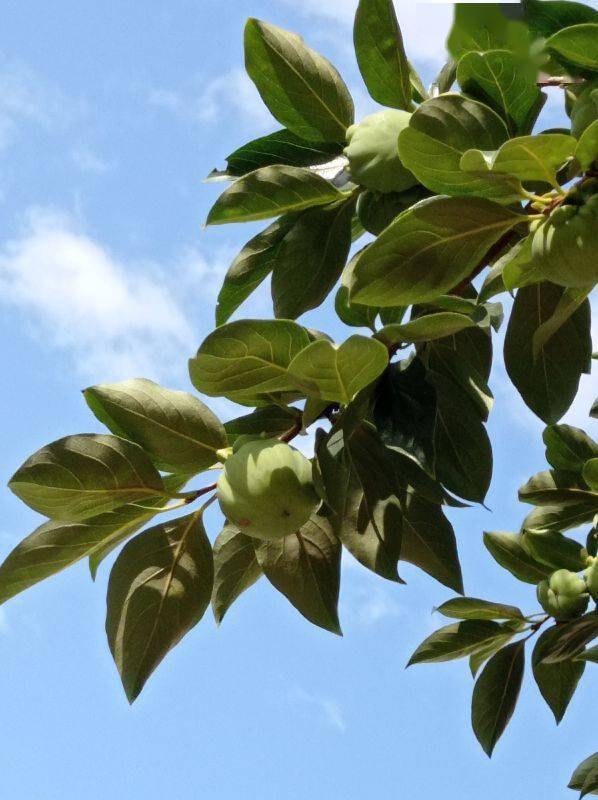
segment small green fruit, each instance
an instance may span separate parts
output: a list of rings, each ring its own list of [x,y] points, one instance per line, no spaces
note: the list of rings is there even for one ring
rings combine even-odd
[[[287,444],[274,440],[258,440],[245,443],[226,460],[217,487],[217,494],[221,509],[228,520],[249,536],[267,540],[276,540],[296,532],[307,522],[319,501],[313,485],[311,462],[299,452]]]
[[[584,576],[587,590],[594,600],[598,601],[598,558],[594,558],[592,564],[588,567],[584,573]]]
[[[398,136],[404,128],[408,127],[411,114],[405,111],[387,110],[366,117],[360,124],[352,125],[346,132],[347,144],[344,153],[349,161],[349,169],[353,180],[368,189],[384,193],[391,192],[401,192],[415,185],[419,182],[412,173],[404,167],[399,157],[398,148]]]
[[[569,287],[582,287],[591,286],[598,281],[598,194],[593,194],[581,205],[566,204],[558,208],[543,222],[535,229],[532,240],[532,255],[534,264],[546,279],[558,285]]]
[[[579,617],[586,611],[590,599],[585,580],[575,573],[565,569],[554,572],[548,579],[541,582],[537,588],[537,597],[543,609],[551,616],[560,621],[570,620]]]

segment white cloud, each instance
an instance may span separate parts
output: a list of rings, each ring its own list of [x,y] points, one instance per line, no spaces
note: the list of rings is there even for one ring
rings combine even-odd
[[[276,126],[276,122],[265,107],[254,85],[244,70],[240,68],[234,68],[227,72],[207,80],[203,77],[192,81],[187,85],[176,90],[154,89],[149,96],[150,104],[197,123],[214,123],[224,119],[235,118],[235,124],[239,124],[239,120],[244,121],[257,135]]]
[[[114,165],[107,161],[92,151],[86,148],[76,148],[72,153],[72,159],[75,165],[81,172],[102,175],[109,171]]]
[[[7,242],[0,252],[0,304],[17,310],[31,330],[44,344],[68,350],[80,372],[87,377],[105,380],[142,375],[159,378],[174,373],[199,343],[180,303],[166,287],[174,284],[172,273],[155,264],[124,263],[101,244],[76,229],[72,220],[48,211],[38,210],[30,214],[26,228],[19,237]]]
[[[314,714],[322,721],[330,727],[340,733],[345,733],[347,728],[342,707],[337,701],[329,697],[325,697],[315,694],[309,692],[299,686],[295,686],[288,692],[288,701],[294,710],[302,715],[309,714]]]

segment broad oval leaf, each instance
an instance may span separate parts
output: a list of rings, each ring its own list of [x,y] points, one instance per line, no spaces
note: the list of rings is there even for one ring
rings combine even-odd
[[[227,157],[227,174],[231,176],[240,177],[263,167],[278,164],[300,167],[313,166],[326,163],[342,153],[342,147],[338,144],[315,144],[302,139],[289,130],[283,129],[251,141],[236,150]]]
[[[529,116],[541,98],[541,93],[536,84],[536,73],[529,61],[518,57],[513,52],[506,50],[490,50],[485,52],[470,51],[461,58],[457,66],[457,79],[463,91],[493,108],[505,120],[512,134],[527,133]]]
[[[576,768],[568,786],[568,788],[580,791],[585,791],[588,783],[591,788],[591,782],[598,780],[598,751],[585,760]],[[593,794],[598,793],[598,783],[592,788],[587,791]]]
[[[501,630],[498,624],[489,620],[465,620],[439,629],[429,636],[417,649],[408,661],[408,666],[420,663],[428,663],[443,662],[461,658],[469,655],[484,646],[489,640],[494,639]]]
[[[444,603],[435,610],[447,617],[466,620],[523,620],[524,616],[519,608],[512,606],[469,597],[459,597],[450,600]]]
[[[584,23],[565,28],[553,34],[545,43],[546,49],[560,62],[568,67],[572,67],[583,74],[593,75],[598,73],[598,23]]]
[[[537,561],[523,548],[521,535],[507,532],[484,532],[484,544],[497,563],[523,582],[533,584],[537,584],[546,578],[554,570]]]
[[[55,520],[76,522],[108,512],[126,504],[152,499],[163,494],[165,490],[159,474],[144,451],[136,444],[111,435],[82,434],[63,438],[46,446],[30,457],[10,479],[9,488],[24,502],[36,511]]]
[[[142,533],[127,544],[119,556],[111,572],[108,589],[106,629],[110,648],[121,677],[127,698],[133,703],[151,674],[169,651],[201,620],[209,604],[212,592],[214,567],[211,547],[203,525],[200,511],[154,527]]]
[[[311,343],[306,329],[291,321],[275,320],[241,320],[220,327],[210,334],[201,345],[195,357],[189,363],[191,380],[199,391],[211,396],[226,396],[232,399],[239,397],[260,395],[293,389],[294,385],[288,373],[288,367],[293,358]]]
[[[490,201],[479,198],[434,197],[420,202],[404,212],[359,256],[349,277],[350,299],[363,304],[384,307],[427,302],[455,288],[484,258],[492,246],[506,233],[521,221],[521,215]]]
[[[519,498],[521,502],[529,503],[539,506],[562,505],[576,504],[593,501],[591,494],[578,475],[557,470],[548,470],[536,474],[525,484],[519,490]]]
[[[537,533],[550,533],[559,532],[575,528],[584,523],[591,523],[598,510],[597,502],[593,498],[592,502],[578,504],[536,507],[522,522],[522,530]]]
[[[451,336],[468,327],[475,327],[476,323],[471,317],[458,313],[448,311],[429,314],[416,318],[404,324],[389,324],[376,333],[376,338],[388,346],[394,346],[404,343],[424,342]]]
[[[392,0],[360,0],[355,18],[354,33],[355,50],[360,71],[371,96],[376,102],[384,106],[407,110],[412,109],[410,69],[405,52],[401,33]]]
[[[276,26],[254,19],[248,19],[245,30],[245,63],[248,74],[255,84],[264,102],[274,117],[284,126],[303,139],[313,142],[344,142],[345,131],[354,122],[354,109],[352,100],[347,88],[339,74],[329,61],[307,46],[301,38]]]
[[[567,470],[573,472],[581,472],[585,463],[589,459],[598,457],[598,444],[579,428],[564,424],[547,426],[543,433],[543,440],[546,447],[546,460],[556,469]]]
[[[511,20],[497,3],[455,3],[453,24],[447,39],[447,49],[456,60],[470,51],[477,51],[482,52],[502,48],[518,52],[526,49],[528,41],[528,36],[526,28],[521,22]]]
[[[333,532],[330,523],[325,517],[314,515],[298,533],[278,541],[258,542],[256,548],[256,557],[261,568],[268,579],[277,590],[282,593],[301,614],[312,623],[334,633],[341,635],[337,609],[340,583],[340,567],[341,545]]]
[[[337,282],[346,263],[351,245],[351,225],[354,212],[354,201],[348,201],[330,206],[311,209],[300,215],[286,233],[278,250],[272,278],[272,294],[276,318],[295,319],[307,311],[317,307],[322,303]]]
[[[257,437],[264,435],[271,437],[278,436],[293,428],[301,419],[302,415],[299,409],[292,407],[266,406],[257,409],[249,414],[235,418],[224,423],[228,443],[231,447],[239,436],[252,435]]]
[[[145,450],[159,469],[172,472],[195,473],[205,470],[218,461],[216,451],[226,446],[226,436],[222,424],[206,405],[197,398],[185,392],[168,390],[151,381],[143,379],[134,379],[119,383],[93,386],[84,391],[85,399],[97,418],[107,426],[114,434],[133,441]]]
[[[216,539],[213,550],[214,562],[214,583],[212,595],[212,608],[216,622],[220,624],[226,613],[236,599],[256,582],[262,574],[262,570],[257,561],[255,553],[254,541],[249,537],[230,525],[226,525]]]
[[[370,384],[379,377],[388,365],[388,352],[383,344],[371,338],[358,335],[354,335],[338,346],[324,340],[314,342],[297,354],[288,367],[289,374],[296,384],[312,397],[348,404],[362,388]]]
[[[519,289],[513,306],[505,340],[504,351],[505,365],[510,378],[528,407],[547,424],[556,423],[569,408],[576,394],[582,373],[588,370],[591,356],[590,315],[589,301],[585,301],[544,345],[536,358],[533,352],[533,342],[535,331],[552,316],[565,290],[546,281]]]
[[[524,12],[524,21],[529,26],[533,33],[543,37],[548,37],[562,29],[578,24],[598,21],[598,11],[585,4],[568,0],[554,0],[547,5],[546,0],[523,0],[522,5]]]
[[[261,168],[238,179],[219,197],[209,213],[206,224],[213,225],[269,219],[290,212],[296,212],[314,206],[328,204],[347,196],[329,182],[310,169],[280,165]]]
[[[463,172],[460,167],[461,155],[472,148],[484,151],[495,151],[508,137],[508,130],[502,119],[488,106],[458,94],[448,93],[424,102],[411,116],[409,127],[402,131],[399,137],[399,153],[402,162],[418,179],[427,188],[439,194],[460,195],[473,195],[508,202],[519,199],[519,195],[508,182],[494,181],[487,178]]]
[[[514,712],[521,689],[525,665],[525,641],[518,641],[499,650],[489,661],[475,684],[472,700],[472,725],[476,736],[487,755],[491,756],[497,742],[507,726]]]
[[[553,627],[545,631],[538,640],[534,648],[532,659],[533,674],[541,694],[553,713],[558,725],[564,716],[585,670],[585,663],[572,660],[563,660],[556,664],[549,664],[543,663],[544,654],[550,650],[559,628]]]
[[[565,569],[576,572],[580,572],[585,568],[587,560],[587,553],[580,543],[559,533],[542,534],[524,531],[521,542],[525,550],[537,561],[549,567],[554,570]]]

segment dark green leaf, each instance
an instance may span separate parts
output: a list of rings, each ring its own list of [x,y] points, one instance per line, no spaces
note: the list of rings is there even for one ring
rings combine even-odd
[[[381,329],[376,336],[388,346],[394,346],[404,343],[423,342],[450,336],[468,327],[475,327],[476,323],[472,318],[463,314],[446,311],[444,312],[432,313],[415,319],[403,324],[390,324]]]
[[[272,293],[275,314],[277,318],[294,319],[311,309],[318,307],[324,300],[337,282],[347,261],[351,244],[351,224],[355,205],[353,200],[328,207],[311,209],[301,214],[285,235],[278,250],[272,278]]]
[[[554,664],[543,663],[544,654],[551,650],[555,636],[558,632],[558,628],[554,627],[545,631],[538,640],[534,648],[532,659],[533,674],[539,689],[544,699],[554,714],[557,724],[562,720],[575,692],[585,669],[585,664],[571,660],[564,660]]]
[[[436,609],[440,613],[446,617],[467,620],[505,620],[514,619],[521,620],[524,618],[522,612],[516,607],[474,598],[464,597],[457,597],[446,602]]]
[[[247,222],[272,218],[290,212],[297,212],[313,206],[325,205],[344,198],[348,196],[311,169],[280,165],[261,168],[235,181],[218,199],[209,213],[206,225],[216,225],[239,222]]]
[[[496,636],[501,627],[496,623],[488,620],[466,620],[442,628],[436,631],[423,642],[414,653],[409,661],[408,666],[421,663],[443,662],[461,658],[470,655]]]
[[[301,416],[301,412],[293,407],[285,408],[278,406],[267,406],[257,409],[249,414],[227,421],[224,425],[228,445],[231,446],[239,436],[250,435],[260,436],[264,434],[271,437],[278,436],[291,429],[296,422]]]
[[[235,600],[258,580],[263,573],[256,558],[253,540],[230,525],[225,526],[215,541],[213,550],[214,564],[214,583],[212,595],[212,607],[216,622],[220,624],[226,613]]]
[[[362,251],[348,277],[351,299],[357,302],[381,307],[406,305],[431,301],[455,288],[484,258],[492,246],[506,233],[521,221],[521,216],[493,202],[479,198],[436,197],[422,201],[399,215],[371,246]]]
[[[554,635],[544,649],[542,655],[542,663],[551,665],[577,657],[585,650],[586,645],[598,637],[598,613],[589,613],[580,618],[564,624],[559,625],[554,628]]]
[[[522,530],[534,532],[558,532],[574,528],[586,522],[591,522],[594,516],[598,511],[598,503],[594,502],[583,503],[564,506],[545,506],[535,508],[525,519],[522,525]]]
[[[372,98],[378,103],[384,106],[408,110],[412,109],[410,69],[405,52],[401,33],[392,0],[360,0],[355,18],[354,35],[355,50],[359,67],[365,83]]]
[[[357,212],[364,228],[369,232],[377,236],[401,213],[423,199],[431,195],[423,186],[416,186],[401,192],[394,192],[382,193],[371,191],[365,191],[358,197]]]
[[[472,700],[472,725],[477,738],[487,755],[491,756],[497,742],[506,728],[514,712],[521,689],[525,664],[525,641],[518,641],[499,650],[488,662],[475,685]]]
[[[167,471],[191,474],[204,471],[218,461],[216,451],[226,446],[226,438],[224,428],[216,416],[199,399],[185,392],[168,390],[151,381],[143,379],[134,379],[115,384],[106,384],[91,387],[84,392],[85,399],[97,418],[107,426],[114,434],[133,441],[145,450],[159,469]]]
[[[543,534],[525,531],[522,538],[522,544],[525,550],[536,560],[554,570],[565,569],[576,572],[580,572],[586,567],[587,553],[580,543],[559,533]]]
[[[565,472],[557,470],[549,470],[537,474],[519,489],[519,498],[521,502],[529,503],[539,506],[564,505],[578,504],[587,502],[591,503],[593,499],[579,476],[574,473]]]
[[[523,0],[522,4],[524,11],[524,19],[526,23],[535,34],[544,37],[548,37],[560,30],[574,25],[598,20],[598,11],[585,4],[563,0]]]
[[[582,473],[583,479],[593,493],[598,493],[598,458],[592,458],[585,463]]]
[[[295,387],[287,369],[294,356],[310,344],[310,338],[306,329],[291,321],[275,320],[241,320],[220,327],[210,334],[201,345],[195,358],[190,360],[189,367],[192,382],[199,391],[211,396],[226,396],[232,399],[253,397],[279,391],[289,391]]]
[[[463,91],[476,99],[486,103],[501,115],[506,122],[512,134],[527,133],[526,127],[530,113],[542,95],[536,84],[536,73],[529,61],[518,57],[512,52],[505,50],[491,50],[486,52],[470,51],[460,59],[457,69],[457,79]]]
[[[265,104],[276,119],[284,126],[303,139],[312,142],[344,142],[345,131],[354,122],[354,108],[349,92],[337,71],[330,62],[307,46],[299,36],[256,19],[249,19],[245,29],[245,63],[248,74],[255,84]]]
[[[506,368],[509,376],[525,402],[535,414],[548,424],[557,422],[569,408],[576,394],[582,373],[588,369],[591,353],[590,320],[590,308],[587,299],[579,308],[544,345],[536,359],[533,353],[533,339],[535,331],[552,316],[565,290],[553,284],[544,282],[519,289],[515,300],[506,335],[504,352]]]
[[[572,777],[568,787],[575,790],[583,791],[587,780],[593,780],[593,776],[598,772],[598,751],[580,764],[576,769]],[[595,790],[591,791],[596,794]]]
[[[277,541],[264,541],[256,544],[256,557],[264,573],[273,586],[284,595],[301,614],[314,624],[337,634],[341,634],[337,610],[340,582],[340,566],[341,546],[334,534],[328,519],[314,514],[298,533]]]
[[[108,512],[126,504],[154,499],[164,493],[164,486],[159,474],[144,451],[137,445],[115,436],[105,435],[82,434],[63,438],[48,445],[30,457],[10,479],[9,488],[24,502],[36,511],[55,520],[76,522]]]
[[[126,694],[131,703],[135,700],[149,677],[168,652],[199,622],[210,602],[213,583],[213,563],[212,550],[203,525],[200,511],[157,526],[142,533],[126,545],[112,569],[108,589],[106,630],[111,651],[122,679]]]
[[[500,626],[503,631],[494,638],[489,640],[482,648],[475,652],[470,657],[469,662],[471,674],[475,678],[480,668],[496,653],[512,640],[518,631],[513,629],[509,629],[508,624],[504,623]]]
[[[587,649],[576,657],[576,660],[586,662],[594,663],[598,663],[598,646]]]
[[[348,289],[344,286],[340,286],[335,297],[335,310],[340,320],[346,325],[353,327],[365,327],[373,329],[378,310],[369,306],[364,306],[350,302]]]
[[[342,153],[342,148],[337,144],[315,144],[304,140],[297,136],[289,130],[283,129],[254,140],[239,148],[226,158],[227,164],[227,173],[232,176],[239,177],[262,167],[278,164],[301,167],[305,167],[327,163]]]
[[[495,151],[508,137],[508,130],[502,119],[488,106],[463,96],[450,93],[426,101],[413,114],[408,128],[404,129],[399,138],[399,154],[403,163],[423,185],[434,192],[453,195],[472,195],[511,203],[519,198],[519,193],[508,180],[495,180],[462,171],[459,163],[463,154],[473,148],[485,151]]]
[[[501,532],[485,532],[484,537],[484,544],[498,564],[510,572],[517,578],[525,583],[537,584],[548,576],[553,571],[539,562],[527,553],[522,544],[522,538],[520,534]]]

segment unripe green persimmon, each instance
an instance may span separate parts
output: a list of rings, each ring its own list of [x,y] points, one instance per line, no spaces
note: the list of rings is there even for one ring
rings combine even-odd
[[[594,600],[598,601],[598,558],[594,558],[592,563],[585,571],[584,576],[587,590]]]
[[[349,170],[354,181],[368,189],[384,193],[391,192],[401,192],[419,183],[412,173],[404,167],[399,157],[398,140],[400,132],[409,125],[410,113],[398,110],[386,110],[366,117],[360,124],[353,125],[346,131],[347,145],[344,152],[349,161]]]
[[[586,611],[590,599],[585,580],[577,574],[568,570],[563,569],[555,572],[548,579],[541,582],[537,588],[537,597],[545,612],[559,621],[571,620],[580,616]]]
[[[266,540],[276,540],[296,532],[307,522],[319,501],[313,485],[311,462],[298,451],[286,444],[275,440],[256,440],[244,444],[226,460],[217,487],[217,494],[221,509],[228,520],[249,536]]]
[[[580,194],[584,201],[580,206],[575,203],[561,205],[543,222],[534,230],[532,242],[532,255],[534,264],[546,279],[558,285],[569,287],[584,287],[594,285],[598,280],[598,194],[594,194],[586,199]],[[577,201],[577,193],[573,199]]]

